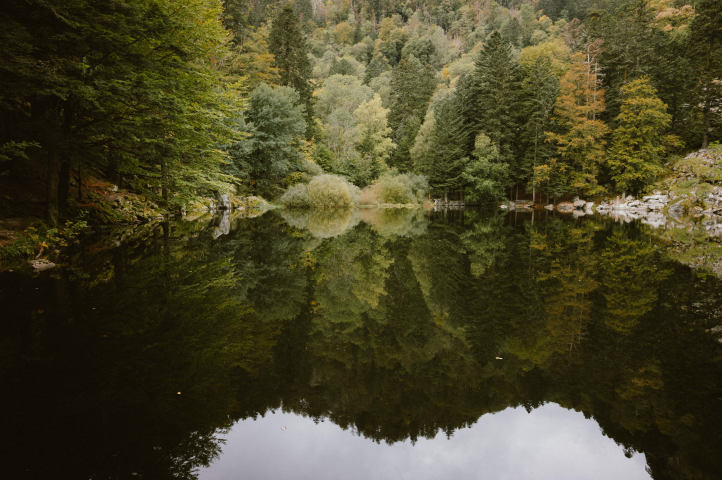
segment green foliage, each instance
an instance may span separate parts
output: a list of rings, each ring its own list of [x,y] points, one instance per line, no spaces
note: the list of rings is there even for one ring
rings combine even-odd
[[[308,208],[312,206],[311,198],[310,198],[307,185],[302,183],[297,184],[289,187],[280,198],[280,201],[283,206],[289,208]]]
[[[238,184],[257,194],[264,196],[271,196],[278,192],[281,181],[290,171],[299,169],[302,159],[299,142],[306,129],[304,118],[304,107],[300,100],[300,95],[290,87],[271,87],[263,83],[252,91],[248,103],[247,119],[237,119],[237,129],[248,134],[249,138],[223,147],[231,157],[226,171],[236,177]]]
[[[414,170],[428,177],[430,186],[435,193],[462,192],[465,182],[463,175],[465,166],[469,160],[466,154],[469,132],[464,123],[463,112],[464,92],[463,83],[452,95],[441,101],[435,106],[433,128],[429,124],[429,130],[424,130],[424,135],[429,135],[429,139],[425,139],[426,147],[419,146],[415,151],[415,157]]]
[[[618,189],[636,193],[653,182],[662,171],[661,158],[665,150],[663,144],[663,133],[670,124],[671,116],[666,113],[666,106],[656,95],[647,78],[644,77],[626,84],[620,113],[615,120],[617,125],[612,134],[612,143],[608,163],[612,174],[612,178],[617,184]]]
[[[85,220],[79,220],[77,221],[66,221],[64,228],[48,228],[43,225],[39,226],[39,228],[29,227],[21,233],[20,237],[5,247],[0,247],[0,260],[6,260],[36,255],[54,247],[68,246],[68,242],[70,241],[89,225]]]
[[[485,43],[476,61],[476,68],[472,76],[471,95],[477,103],[465,113],[476,133],[481,132],[488,136],[496,148],[500,159],[511,165],[512,172],[516,173],[516,159],[518,155],[517,142],[518,130],[522,124],[522,74],[518,61],[514,58],[511,46],[498,31],[493,31]]]
[[[510,174],[508,164],[499,161],[499,156],[495,146],[485,134],[481,133],[475,139],[474,159],[465,166],[462,177],[468,184],[465,190],[465,196],[468,203],[482,202],[504,198],[506,186],[510,184]]]
[[[371,88],[365,85],[355,76],[341,75],[333,75],[325,80],[322,88],[313,93],[316,99],[316,112],[318,116],[322,121],[326,121],[329,115],[341,108],[350,114],[362,103],[371,99],[373,92]]]
[[[213,65],[227,54],[228,34],[221,24],[222,6],[218,2],[203,0],[191,3],[172,0],[106,2],[73,0],[59,5],[12,2],[4,8],[2,22],[3,37],[2,86],[0,100],[4,139],[18,143],[29,142],[39,144],[49,163],[82,163],[97,171],[112,169],[121,173],[129,186],[155,197],[153,190],[162,187],[166,201],[177,206],[185,203],[201,189],[228,189],[227,178],[219,172],[224,156],[216,145],[235,135],[225,118],[237,115],[242,100],[237,91],[219,88],[221,71]]]
[[[308,57],[308,48],[305,37],[301,31],[299,19],[291,5],[287,2],[274,20],[269,37],[269,50],[274,56],[274,66],[278,69],[280,85],[291,87],[299,94],[299,102],[305,106],[306,119],[309,129],[314,124],[312,116],[313,109],[312,100],[312,87],[309,81],[313,72]]]
[[[329,76],[337,75],[352,76],[356,75],[356,68],[346,59],[342,59],[339,61],[334,59],[330,67],[329,72]]]
[[[389,125],[395,132],[395,142],[398,146],[390,164],[402,171],[411,169],[410,151],[431,97],[436,87],[433,70],[429,65],[424,65],[411,54],[408,58],[404,58],[394,70],[391,81],[391,101],[389,117]]]
[[[413,204],[423,203],[429,191],[429,187],[427,179],[422,175],[411,173],[397,174],[399,173],[389,172],[378,178],[374,183],[374,193],[382,203],[399,204]]]
[[[371,61],[367,67],[363,82],[366,85],[370,85],[371,81],[382,73],[391,69],[385,57],[381,56],[375,56]]]
[[[355,186],[342,177],[334,175],[324,174],[313,178],[308,185],[308,195],[313,206],[320,207],[350,207],[358,204],[360,194],[360,190]]]

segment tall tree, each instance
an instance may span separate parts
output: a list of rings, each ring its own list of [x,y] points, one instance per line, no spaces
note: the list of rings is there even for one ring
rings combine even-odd
[[[696,11],[697,15],[692,24],[692,41],[694,50],[695,62],[694,72],[697,82],[697,93],[701,107],[702,127],[702,148],[707,148],[712,134],[719,139],[722,135],[719,131],[713,133],[713,124],[720,121],[719,114],[719,109],[722,105],[722,85],[719,80],[722,75],[722,3],[715,0],[699,0]]]
[[[308,48],[306,40],[301,30],[299,19],[290,3],[287,3],[273,22],[272,28],[269,38],[269,50],[274,56],[274,65],[278,70],[280,78],[279,85],[293,87],[299,94],[300,101],[305,107],[305,113],[307,125],[307,136],[311,135],[314,124],[312,99],[313,89],[310,81],[312,70],[308,57]]]
[[[549,57],[538,56],[533,62],[525,75],[524,82],[524,91],[527,103],[527,121],[523,130],[526,144],[524,160],[524,175],[528,175],[531,181],[531,189],[534,199],[536,195],[536,183],[534,179],[535,168],[547,162],[553,154],[553,147],[546,140],[547,136],[545,132],[551,128],[551,117],[560,88],[560,82],[554,74]]]
[[[303,106],[299,101],[299,93],[289,87],[278,87],[274,88],[262,83],[250,93],[247,118],[237,120],[238,129],[249,134],[250,138],[231,143],[224,147],[231,159],[225,170],[236,177],[236,183],[243,188],[260,195],[270,195],[277,193],[283,179],[289,173],[302,161],[299,151],[299,141],[305,132],[304,111]]]
[[[594,54],[598,51],[598,44],[592,44],[587,48],[588,53],[579,52],[572,56],[572,66],[561,80],[561,94],[557,99],[554,119],[561,133],[549,132],[547,137],[556,145],[558,158],[555,164],[558,169],[565,172],[566,186],[579,192],[594,194],[604,190],[597,182],[599,168],[605,158],[605,137],[610,130],[600,118],[600,114],[605,110],[604,95]]]
[[[523,107],[522,102],[522,75],[520,67],[513,55],[511,45],[503,40],[499,32],[493,31],[478,56],[473,74],[472,94],[476,101],[475,107],[468,112],[471,124],[475,126],[474,138],[479,131],[485,134],[496,148],[499,158],[512,166],[512,173],[516,178],[520,173],[516,162],[519,131],[522,124]]]
[[[658,174],[662,172],[661,157],[664,152],[663,142],[663,133],[671,121],[671,116],[666,113],[666,106],[657,96],[647,77],[630,82],[624,89],[624,95],[620,113],[616,119],[617,126],[612,133],[612,144],[608,161],[613,180],[617,183],[617,188],[626,191],[639,192],[643,187],[653,182]]]
[[[434,71],[428,64],[424,65],[412,55],[407,58],[403,58],[399,64],[393,71],[391,82],[391,98],[389,118],[389,125],[395,133],[395,137],[398,147],[394,154],[391,164],[403,171],[412,169],[409,153],[431,98],[436,87],[436,83]]]
[[[134,188],[156,199],[161,191],[163,200],[173,207],[184,203],[199,189],[228,189],[220,172],[223,155],[215,146],[231,134],[225,116],[233,116],[239,97],[236,91],[218,89],[221,72],[212,67],[227,54],[228,33],[221,24],[221,7],[218,2],[203,0],[189,4],[176,0],[148,1],[128,0],[116,3],[71,0],[67,2],[39,4],[13,1],[4,6],[2,22],[3,40],[0,80],[1,137],[13,140],[33,141],[40,145],[47,159],[48,221],[54,224],[58,219],[57,205],[65,203],[57,194],[67,195],[71,166],[77,167],[79,162],[96,170],[119,170]]]
[[[429,179],[429,184],[436,194],[461,193],[467,182],[463,175],[465,167],[469,160],[466,150],[469,132],[465,127],[461,112],[460,98],[453,94],[448,98],[441,101],[434,108],[434,119],[433,137],[423,155],[416,159],[414,166],[416,172],[426,175]]]

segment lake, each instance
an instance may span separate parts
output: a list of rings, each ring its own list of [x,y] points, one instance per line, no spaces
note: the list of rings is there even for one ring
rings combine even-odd
[[[92,232],[53,258],[57,267],[36,273],[21,263],[0,267],[0,410],[2,414],[2,479],[199,478],[203,480],[250,479],[610,479],[716,479],[722,476],[722,284],[715,274],[686,257],[682,240],[714,250],[719,245],[698,235],[703,223],[693,219],[687,228],[653,227],[640,220],[564,215],[557,212],[488,212],[477,210],[341,209],[304,211],[272,210],[258,216],[209,216]]]

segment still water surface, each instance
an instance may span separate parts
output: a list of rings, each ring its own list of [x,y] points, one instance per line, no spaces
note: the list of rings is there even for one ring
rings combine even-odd
[[[721,333],[722,286],[715,276],[695,271],[669,258],[659,236],[643,225],[546,213],[534,216],[463,211],[430,213],[418,210],[271,212],[256,218],[202,218],[95,236],[66,254],[55,269],[34,275],[20,269],[0,271],[0,398],[3,478],[40,478],[363,479],[374,478],[608,479],[715,479],[722,473],[722,358]]]

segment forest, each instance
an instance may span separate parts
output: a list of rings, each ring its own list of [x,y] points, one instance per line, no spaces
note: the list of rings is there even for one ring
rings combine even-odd
[[[437,197],[463,198],[469,203],[484,203],[526,194],[536,201],[564,196],[640,193],[650,189],[675,157],[720,141],[722,79],[722,3],[713,0],[579,0],[431,0],[427,2],[384,0],[294,0],[191,0],[9,0],[0,13],[0,180],[11,185],[27,184],[42,192],[45,220],[49,226],[82,213],[88,179],[103,178],[177,212],[199,197],[217,194],[256,195],[293,207],[354,205],[361,203],[419,203]]]

